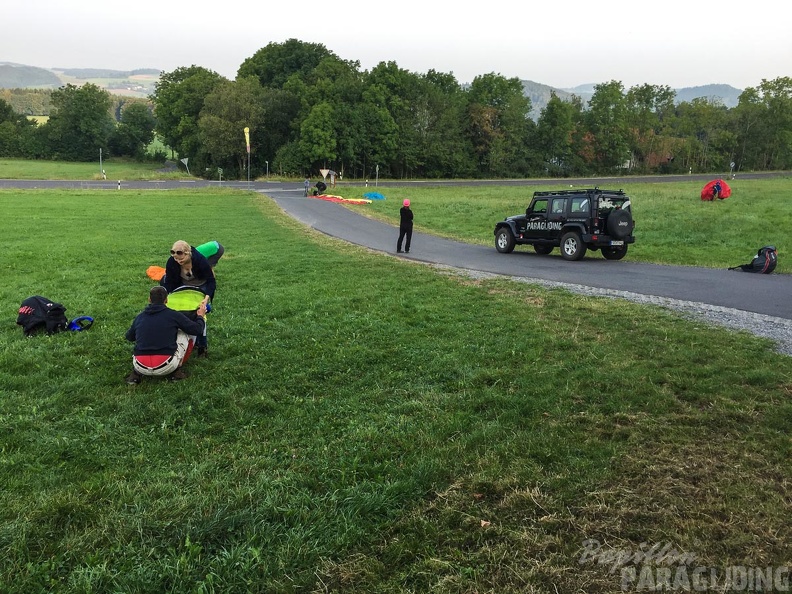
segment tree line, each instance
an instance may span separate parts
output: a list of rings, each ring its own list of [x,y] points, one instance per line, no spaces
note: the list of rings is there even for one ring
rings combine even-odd
[[[535,122],[529,116],[531,105],[520,80],[492,73],[478,76],[468,85],[461,85],[452,74],[433,70],[421,75],[399,68],[395,62],[383,62],[364,72],[357,61],[344,61],[322,45],[294,40],[269,44],[241,63],[234,81],[196,64],[162,73],[148,104],[132,103],[112,111],[109,95],[90,84],[79,88],[68,85],[52,93],[51,119],[42,126],[31,125],[0,100],[0,156],[94,160],[100,146],[107,147],[110,155],[141,156],[141,145],[155,132],[179,158],[188,158],[192,172],[215,178],[220,168],[226,177],[246,178],[248,161],[253,179],[269,171],[285,177],[312,174],[329,167],[351,178],[507,178],[698,172],[741,170],[784,170],[792,168],[792,78],[781,77],[744,90],[736,107],[729,109],[713,98],[677,103],[671,87],[646,84],[626,89],[617,80],[597,85],[590,101],[562,100],[553,95]],[[246,152],[243,129],[250,128],[250,157]],[[20,140],[13,146],[8,129],[13,128]]]
[[[124,97],[114,97],[91,82],[79,87],[69,84],[50,92],[41,91],[30,94],[17,93],[10,96],[33,98],[47,106],[49,117],[45,124],[40,124],[14,108],[12,103],[0,97],[0,157],[78,161],[89,161],[98,160],[101,148],[106,156],[129,157],[141,160],[148,158],[147,148],[153,140],[156,121],[149,101]],[[163,161],[166,155],[162,153],[155,157]]]

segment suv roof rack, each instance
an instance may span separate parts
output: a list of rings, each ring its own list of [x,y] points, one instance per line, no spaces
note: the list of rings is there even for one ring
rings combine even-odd
[[[559,196],[578,195],[584,193],[590,194],[591,193],[624,195],[624,189],[614,190],[603,190],[597,187],[596,188],[565,190],[537,191],[534,192],[534,196]]]

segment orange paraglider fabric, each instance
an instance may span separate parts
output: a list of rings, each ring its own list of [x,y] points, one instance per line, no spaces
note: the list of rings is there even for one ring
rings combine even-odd
[[[154,266],[152,265],[147,268],[146,272],[147,276],[153,280],[158,281],[162,279],[166,272],[165,268],[158,266]]]

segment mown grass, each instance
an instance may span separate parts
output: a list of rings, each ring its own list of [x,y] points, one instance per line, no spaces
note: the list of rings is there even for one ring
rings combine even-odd
[[[729,180],[733,192],[731,198],[715,202],[700,201],[701,182],[635,183],[627,181],[612,189],[624,189],[631,196],[636,228],[636,243],[629,247],[628,260],[669,264],[714,267],[729,267],[748,262],[762,245],[775,245],[781,254],[777,272],[792,273],[792,260],[782,255],[792,253],[792,236],[787,230],[792,227],[792,177],[756,180]],[[460,187],[432,186],[379,188],[385,198],[363,206],[350,206],[359,212],[398,224],[399,210],[404,199],[410,198],[416,229],[465,241],[494,246],[494,225],[508,216],[524,213],[534,191],[570,189],[568,185],[549,182],[546,186],[474,186]],[[337,188],[336,193],[346,198],[359,198],[373,188]],[[518,247],[517,250],[533,250],[530,246]],[[596,251],[587,257],[602,258]]]
[[[790,444],[792,380],[787,357],[774,353],[768,341],[681,319],[663,310],[497,280],[475,281],[359,249],[307,231],[283,215],[266,197],[240,192],[211,190],[190,192],[2,191],[4,244],[0,303],[7,316],[0,339],[0,592],[617,592],[620,578],[595,563],[579,563],[583,540],[598,539],[607,548],[635,550],[641,542],[668,543],[697,555],[703,565],[784,565],[790,559]],[[219,238],[227,250],[217,269],[218,290],[209,320],[210,358],[188,362],[191,378],[176,384],[148,379],[135,388],[123,384],[132,351],[122,336],[152,287],[144,269],[163,262],[174,239],[196,242]],[[97,322],[89,331],[26,339],[12,321],[22,298],[38,293],[65,303],[69,315],[92,314]]]
[[[103,160],[101,169],[99,163],[99,156],[97,152],[97,160],[93,163],[81,163],[57,161],[5,159],[0,159],[0,179],[45,180],[98,180],[103,178],[101,172],[103,168],[108,180],[127,180],[173,179],[190,177],[183,171],[163,172],[163,163],[144,162],[116,159],[107,159]]]

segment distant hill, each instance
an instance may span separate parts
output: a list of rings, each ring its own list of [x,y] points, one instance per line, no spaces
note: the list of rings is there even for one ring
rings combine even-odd
[[[81,85],[90,82],[106,90],[112,94],[143,98],[147,97],[154,92],[154,86],[161,74],[161,70],[146,68],[126,71],[106,69],[80,68],[54,68],[48,69],[0,61],[0,88],[15,89],[56,89],[67,84]]]
[[[743,91],[722,83],[702,86],[692,87],[677,89],[677,102],[689,102],[696,98],[718,99],[727,107],[731,108],[737,106],[739,102],[739,96]]]
[[[27,88],[31,87],[42,88],[58,88],[62,83],[59,77],[53,72],[49,70],[37,67],[15,64],[8,62],[0,62],[0,88]]]
[[[531,99],[532,105],[531,118],[537,119],[541,111],[547,104],[553,91],[561,100],[570,100],[573,95],[578,96],[583,101],[584,105],[591,99],[595,90],[595,83],[585,84],[573,88],[559,89],[529,80],[522,80],[524,94]],[[724,106],[731,108],[738,106],[739,96],[744,91],[725,84],[708,85],[675,89],[677,103],[689,102],[697,98],[703,98],[721,101]]]
[[[160,76],[161,71],[156,69],[138,69],[130,71],[126,71],[102,69],[80,68],[73,69],[67,68],[53,68],[52,70],[60,73],[66,76],[83,79],[104,78],[111,78],[122,79],[137,76],[147,75]]]

